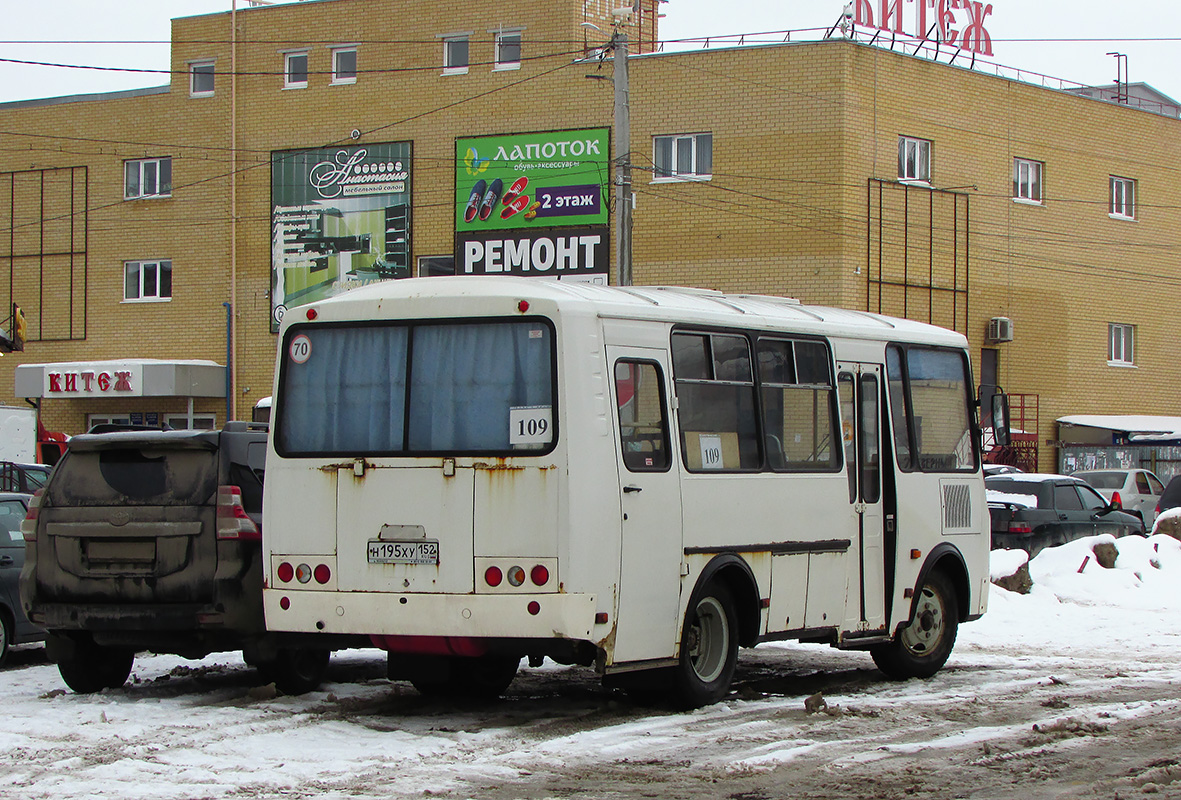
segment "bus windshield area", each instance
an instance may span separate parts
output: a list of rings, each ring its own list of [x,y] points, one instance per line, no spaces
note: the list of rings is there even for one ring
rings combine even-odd
[[[292,327],[285,335],[275,422],[275,448],[283,456],[540,453],[552,449],[555,440],[554,334],[547,321],[516,319],[475,323],[371,323]]]
[[[887,349],[887,371],[898,462],[903,471],[952,472],[975,471],[979,462],[976,439],[973,435],[972,385],[967,360],[962,352],[927,347],[890,345]]]

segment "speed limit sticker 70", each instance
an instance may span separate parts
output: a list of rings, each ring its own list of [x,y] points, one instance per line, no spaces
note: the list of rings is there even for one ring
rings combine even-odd
[[[297,364],[302,364],[308,361],[310,357],[312,347],[310,339],[307,335],[301,334],[292,339],[289,346],[289,356],[292,361]]]

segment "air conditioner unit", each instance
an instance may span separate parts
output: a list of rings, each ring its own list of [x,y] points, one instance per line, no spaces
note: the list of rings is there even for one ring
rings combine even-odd
[[[994,343],[1011,342],[1013,339],[1013,324],[1012,320],[1006,317],[994,317],[989,320],[987,332],[987,338],[989,342]]]

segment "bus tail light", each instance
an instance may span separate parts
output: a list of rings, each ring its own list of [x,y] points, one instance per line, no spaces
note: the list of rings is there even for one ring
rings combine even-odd
[[[502,571],[497,566],[490,566],[485,571],[484,576],[486,584],[492,587],[496,587],[501,584],[503,577]]]
[[[233,485],[223,485],[218,487],[217,500],[217,539],[251,540],[256,541],[261,539],[260,529],[248,515],[242,502],[240,487]]]
[[[507,577],[510,584],[515,587],[521,586],[525,580],[525,572],[522,567],[514,565],[508,570]]]
[[[544,586],[549,580],[549,571],[544,565],[538,564],[533,567],[530,573],[530,577],[534,585],[539,586]]]
[[[325,564],[318,564],[313,571],[313,575],[317,583],[323,585],[328,583],[331,578],[331,569]]]
[[[298,582],[302,584],[308,583],[312,577],[312,568],[307,563],[300,563],[295,570],[295,576]]]
[[[44,494],[44,488],[37,488],[30,499],[25,519],[21,523],[20,528],[24,541],[29,542],[36,542],[36,525],[39,514],[39,509],[42,503]]]
[[[276,573],[280,582],[289,583],[294,577],[294,568],[292,564],[288,562],[281,562],[277,568]]]

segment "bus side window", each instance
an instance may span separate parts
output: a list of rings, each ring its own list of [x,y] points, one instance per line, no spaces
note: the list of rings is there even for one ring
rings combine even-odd
[[[616,363],[614,373],[622,458],[628,471],[665,471],[670,465],[667,419],[661,372],[656,363],[621,360]]]
[[[673,371],[679,407],[678,416],[683,458],[686,466],[691,472],[753,470],[760,468],[761,455],[757,427],[754,377],[748,340],[744,336],[716,333],[675,333],[672,337]]]

